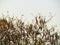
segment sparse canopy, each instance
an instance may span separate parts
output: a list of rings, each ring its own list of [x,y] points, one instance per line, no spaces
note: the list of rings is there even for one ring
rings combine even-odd
[[[21,45],[45,45],[46,42],[50,42],[51,45],[56,45],[54,44],[58,42],[58,33],[53,31],[55,30],[53,27],[50,29],[49,29],[45,26],[48,26],[46,24],[51,18],[46,21],[45,20],[45,19],[40,16],[37,17],[36,15],[35,19],[35,23],[34,26],[31,22],[31,24],[24,24],[26,23],[21,20],[22,19],[17,19],[15,26],[13,22],[14,20],[14,18],[8,18],[9,20],[8,22],[6,18],[2,18],[2,20],[0,17],[0,35],[1,33],[0,37],[0,41],[2,45],[3,43],[1,42],[4,42],[5,45],[18,45],[16,44]],[[50,31],[51,29],[52,31]]]

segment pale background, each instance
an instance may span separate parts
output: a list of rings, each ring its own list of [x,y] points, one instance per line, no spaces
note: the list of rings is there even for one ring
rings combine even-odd
[[[6,17],[7,15],[7,9],[9,12],[9,16],[12,17],[12,15],[16,16],[20,18],[21,15],[23,14],[24,15],[23,18],[24,21],[28,21],[32,22],[29,20],[34,19],[34,15],[33,17],[32,12],[35,16],[38,15],[39,12],[40,14],[41,15],[43,16],[46,17],[46,19],[50,18],[50,16],[49,12],[53,15],[55,15],[55,17],[53,17],[51,21],[50,20],[48,24],[52,26],[53,24],[53,26],[56,25],[57,25],[57,29],[56,29],[58,33],[60,30],[60,0],[0,0],[0,18],[2,16],[2,12]]]

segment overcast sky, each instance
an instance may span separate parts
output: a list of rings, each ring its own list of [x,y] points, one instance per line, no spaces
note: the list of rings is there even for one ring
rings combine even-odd
[[[25,21],[26,20],[28,20],[29,21],[35,17],[31,14],[33,13],[35,16],[39,14],[37,13],[40,13],[40,15],[46,16],[46,19],[48,17],[49,19],[50,14],[49,16],[49,12],[51,12],[53,16],[54,15],[56,16],[48,23],[51,25],[57,25],[58,30],[56,31],[59,31],[60,25],[60,0],[0,0],[0,15],[2,15],[3,12],[5,16],[6,14],[7,16],[7,9],[9,12],[9,16],[13,16],[12,15],[19,17],[23,14],[24,14]],[[14,13],[14,14],[13,15],[13,13]],[[1,17],[2,16],[0,16],[0,17]]]

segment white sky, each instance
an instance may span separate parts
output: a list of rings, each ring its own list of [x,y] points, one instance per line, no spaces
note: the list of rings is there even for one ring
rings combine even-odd
[[[46,16],[46,17],[49,17],[49,12],[51,12],[53,16],[55,14],[55,17],[49,22],[50,25],[57,25],[58,30],[57,31],[59,31],[59,28],[60,28],[60,20],[59,19],[60,19],[60,0],[0,0],[0,15],[2,15],[2,13],[4,13],[4,15],[7,15],[7,9],[9,11],[9,16],[15,15],[14,16],[20,17],[21,15],[24,14],[24,18],[25,18],[25,20],[28,20],[29,21],[34,18],[31,13],[33,13],[35,16],[38,15],[38,13],[40,13],[40,15]],[[15,13],[13,14],[13,13]],[[55,13],[56,13],[56,14]],[[0,16],[1,17],[1,16]]]

